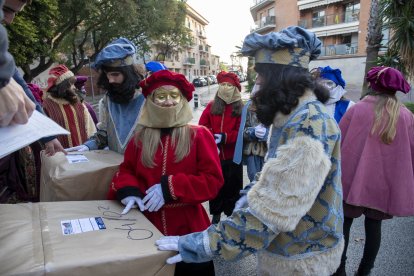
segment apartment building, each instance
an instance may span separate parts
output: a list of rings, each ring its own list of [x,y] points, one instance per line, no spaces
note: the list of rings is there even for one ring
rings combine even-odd
[[[185,21],[185,25],[191,32],[193,39],[193,44],[188,46],[181,52],[169,53],[165,58],[164,64],[171,70],[185,75],[191,82],[195,76],[201,76],[213,74],[217,74],[219,71],[220,61],[220,57],[211,53],[211,47],[208,43],[205,28],[210,22],[194,9],[186,3],[187,9],[187,13]],[[152,50],[153,55],[151,59],[156,59],[157,51],[157,43],[154,43]]]
[[[263,34],[274,31],[278,31],[292,25],[297,25],[307,29],[315,33],[322,42],[321,54],[318,60],[311,63],[310,67],[324,66],[328,65],[341,69],[348,83],[355,85],[360,85],[363,80],[366,56],[366,43],[367,29],[371,0],[253,0],[250,10],[252,16],[256,24],[256,28],[251,31]]]

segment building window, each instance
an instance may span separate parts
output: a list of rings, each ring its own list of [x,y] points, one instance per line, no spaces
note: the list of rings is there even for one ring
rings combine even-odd
[[[352,2],[345,5],[345,22],[351,22],[358,21],[359,19],[360,3],[358,2]]]
[[[314,11],[312,14],[312,26],[313,28],[318,27],[324,26],[325,24],[325,10],[320,10],[318,11]]]

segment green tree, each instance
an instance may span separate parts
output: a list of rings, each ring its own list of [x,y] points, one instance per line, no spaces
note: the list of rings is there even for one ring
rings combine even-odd
[[[395,67],[403,72],[410,77],[414,79],[414,0],[380,0],[380,7],[381,10],[380,15],[384,22],[384,27],[390,30],[391,34],[386,55],[380,61],[389,66]]]
[[[16,18],[16,22],[10,28],[10,36],[11,52],[17,56],[17,64],[23,68],[25,80],[29,81],[48,68],[56,61],[67,64],[75,73],[89,61],[93,61],[96,56],[108,42],[117,37],[124,36],[135,42],[139,50],[138,54],[143,55],[150,50],[149,39],[160,38],[165,34],[170,34],[174,29],[176,38],[180,37],[180,29],[174,28],[176,25],[169,23],[178,21],[183,13],[173,12],[185,3],[172,0],[90,0],[86,1],[80,0],[67,0],[63,1],[51,0],[39,0],[33,2]]]

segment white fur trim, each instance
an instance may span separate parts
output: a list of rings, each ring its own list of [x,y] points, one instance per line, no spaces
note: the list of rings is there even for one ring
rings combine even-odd
[[[344,241],[342,238],[341,241],[334,247],[324,252],[318,252],[307,254],[303,256],[295,256],[295,258],[288,258],[277,255],[267,251],[261,251],[257,254],[258,264],[257,269],[260,276],[270,275],[274,276],[297,275],[303,276],[308,275],[320,276],[331,275],[336,271],[339,266],[341,261],[341,257],[344,247]]]
[[[74,73],[72,71],[68,71],[64,73],[57,78],[56,77],[55,84],[56,85],[57,85],[64,81],[65,80],[69,78],[74,76]]]
[[[290,139],[287,144],[280,146],[277,151],[277,158],[270,158],[265,164],[258,182],[254,185],[248,193],[248,202],[256,217],[267,225],[275,225],[271,229],[276,229],[281,232],[286,232],[293,231],[301,218],[310,210],[320,190],[331,167],[331,163],[329,157],[325,154],[322,143],[319,141],[307,136]]]

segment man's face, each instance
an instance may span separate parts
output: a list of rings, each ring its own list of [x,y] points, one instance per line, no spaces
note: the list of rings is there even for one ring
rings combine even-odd
[[[25,6],[27,1],[21,0],[5,0],[5,2],[3,6],[4,17],[3,22],[8,25],[11,24],[15,17],[16,13],[21,11],[24,7]]]
[[[112,86],[117,86],[121,85],[124,81],[125,79],[124,75],[120,72],[116,71],[112,71],[110,72],[106,72],[106,77],[108,78],[109,84],[114,85]]]

